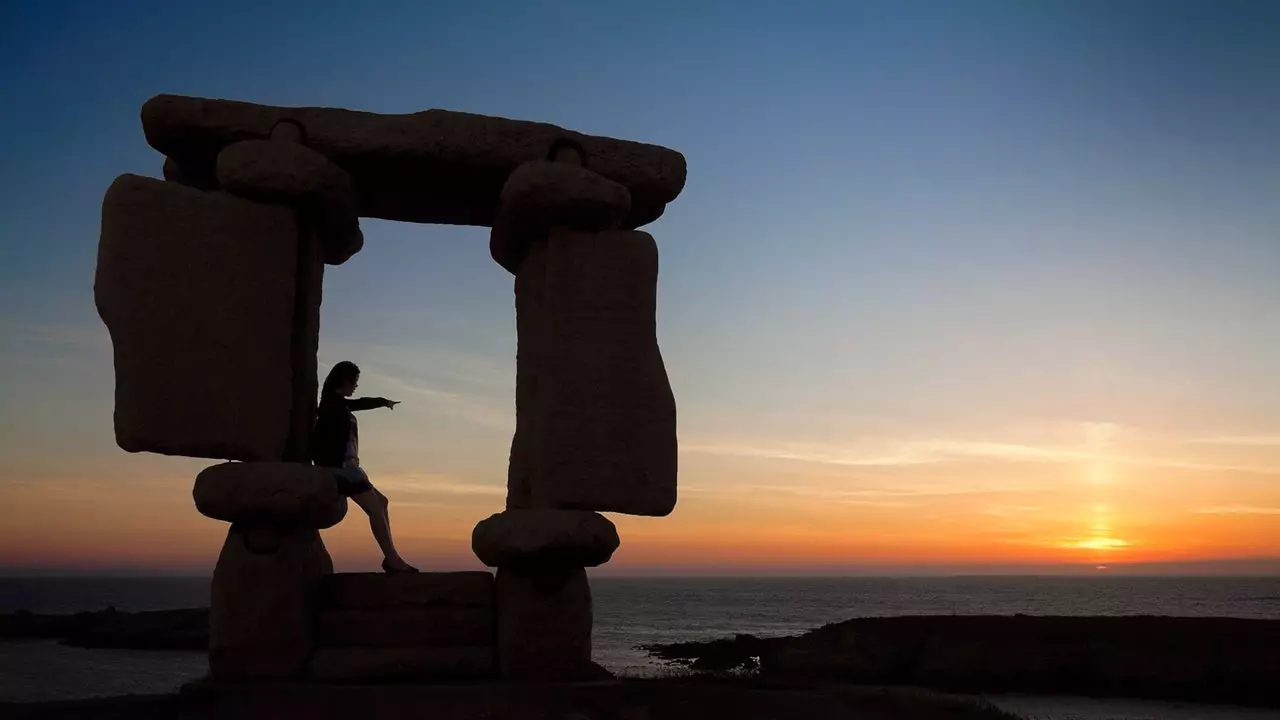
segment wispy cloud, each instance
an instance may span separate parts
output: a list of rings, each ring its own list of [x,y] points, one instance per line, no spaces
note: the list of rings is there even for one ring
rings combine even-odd
[[[515,423],[514,398],[501,403],[492,398],[447,391],[415,383],[398,377],[375,371],[361,371],[364,376],[389,389],[388,396],[396,393],[413,395],[426,400],[431,410],[462,419],[484,427],[509,432],[514,431]]]
[[[109,346],[109,334],[105,325],[14,322],[0,319],[0,336],[24,342],[34,342],[59,345],[78,345]]]
[[[1119,454],[1111,451],[1113,444],[1109,434],[1091,434],[1089,443],[1078,446],[947,439],[856,441],[846,444],[777,443],[755,444],[728,442],[682,444],[681,451],[687,453],[792,461],[848,467],[890,467],[938,464],[968,459],[1026,463],[1095,463],[1101,461],[1122,465],[1181,470],[1275,475],[1280,474],[1280,467],[1274,466],[1203,462],[1182,458]]]
[[[1035,493],[1041,490],[1000,486],[961,486],[934,484],[903,484],[890,487],[872,487],[856,488],[821,486],[806,483],[791,485],[769,485],[757,484],[734,487],[733,492],[772,493],[784,494],[835,503],[879,507],[912,507],[919,501],[934,498],[1004,494],[1009,493]]]
[[[1197,514],[1212,515],[1280,515],[1280,507],[1238,506],[1213,506],[1194,510],[1193,512]]]
[[[885,467],[941,463],[959,458],[978,458],[1015,461],[1052,462],[1069,462],[1095,459],[1096,454],[1085,449],[985,441],[931,440],[906,440],[902,441],[863,441],[842,445],[825,445],[806,443],[785,443],[770,445],[754,445],[730,443],[681,445],[684,452],[752,458],[787,460],[843,466]]]
[[[480,496],[505,496],[506,492],[505,484],[494,484],[466,482],[442,475],[390,475],[372,478],[374,482],[380,489],[415,495]]]
[[[1014,517],[1018,517],[1038,512],[1042,509],[1038,506],[1012,505],[999,505],[989,507],[984,509],[983,513],[989,515],[1003,518]]]
[[[1214,436],[1191,439],[1190,443],[1203,444],[1233,446],[1264,447],[1273,447],[1280,448],[1280,435],[1234,435],[1232,436]]]

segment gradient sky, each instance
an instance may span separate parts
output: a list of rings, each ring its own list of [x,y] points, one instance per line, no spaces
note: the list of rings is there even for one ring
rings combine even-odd
[[[649,229],[662,249],[658,334],[679,406],[681,504],[668,519],[615,517],[624,543],[604,573],[1042,571],[1083,566],[1280,571],[1280,90],[1280,2],[888,2],[823,3],[13,2],[0,7],[0,571],[208,571],[227,528],[193,510],[190,484],[206,461],[124,453],[113,445],[110,340],[92,305],[92,282],[102,194],[118,173],[159,174],[162,158],[143,141],[138,109],[160,92],[400,113],[435,107],[540,121],[680,149],[689,162],[687,189]],[[392,520],[405,556],[427,569],[471,568],[470,528],[502,505],[513,410],[515,334],[511,277],[488,258],[486,230],[365,221],[366,250],[325,277],[321,364],[352,358],[364,368],[362,391],[403,400],[400,409],[362,415],[362,457],[375,482],[393,499]],[[324,537],[340,570],[373,569],[380,558],[358,510]]]

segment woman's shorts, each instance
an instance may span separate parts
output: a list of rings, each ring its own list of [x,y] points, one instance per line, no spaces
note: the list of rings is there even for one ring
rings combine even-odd
[[[339,493],[344,496],[353,496],[371,490],[373,487],[367,475],[363,469],[357,466],[339,468],[336,474]]]

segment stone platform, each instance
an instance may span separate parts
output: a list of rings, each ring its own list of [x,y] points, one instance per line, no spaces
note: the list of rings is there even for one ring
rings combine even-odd
[[[493,574],[481,571],[402,574],[333,574],[320,579],[316,589],[315,649],[308,664],[308,677],[324,681],[431,681],[489,679],[496,676],[497,653],[495,637],[496,612]]]

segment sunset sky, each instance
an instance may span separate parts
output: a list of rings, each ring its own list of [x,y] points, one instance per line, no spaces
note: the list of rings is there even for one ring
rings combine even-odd
[[[211,461],[123,453],[113,444],[111,341],[93,306],[92,286],[102,193],[119,173],[159,176],[162,158],[143,141],[138,108],[157,92],[399,113],[436,107],[540,121],[679,149],[689,161],[686,190],[648,230],[660,244],[659,339],[679,407],[680,502],[670,518],[614,517],[623,545],[602,573],[1040,572],[1091,568],[1229,572],[1280,571],[1280,3],[1144,1],[883,2],[209,3],[137,2],[0,3],[0,572],[205,572],[213,567],[227,525],[198,515],[190,501],[193,477]],[[488,257],[486,229],[364,222],[365,251],[325,275],[321,369],[346,358],[363,366],[362,391],[404,401],[398,409],[361,415],[361,460],[392,503],[392,523],[405,558],[426,569],[471,569],[470,528],[502,507],[514,409],[515,330],[511,276]],[[358,509],[323,536],[340,570],[373,570],[381,558]]]

